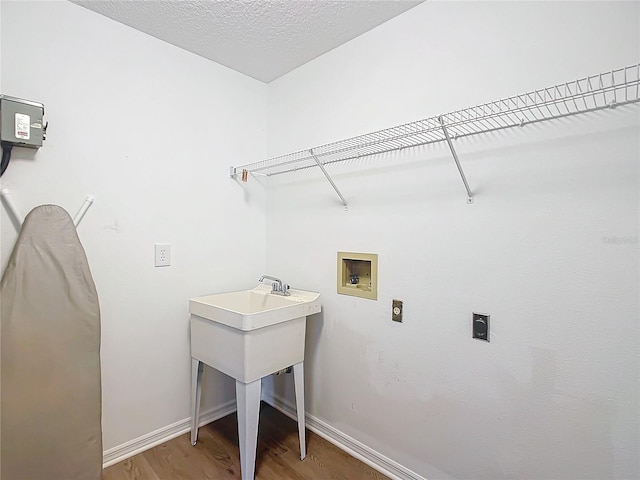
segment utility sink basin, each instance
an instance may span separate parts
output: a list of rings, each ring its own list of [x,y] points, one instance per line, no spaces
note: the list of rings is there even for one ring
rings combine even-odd
[[[321,308],[319,293],[291,289],[288,296],[273,294],[269,285],[259,285],[250,290],[209,295],[190,299],[189,308],[191,315],[191,353],[193,358],[203,362],[243,383],[248,383],[303,361],[307,316],[320,312]]]
[[[190,313],[240,330],[248,331],[320,312],[319,293],[290,289],[290,295],[286,296],[273,294],[270,285],[258,285],[255,289],[210,295],[190,299]]]

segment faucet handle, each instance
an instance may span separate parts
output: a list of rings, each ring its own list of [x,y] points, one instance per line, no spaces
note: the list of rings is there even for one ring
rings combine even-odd
[[[283,283],[282,287],[282,291],[284,295],[288,295],[290,294],[289,292],[290,286],[288,284],[284,283]]]

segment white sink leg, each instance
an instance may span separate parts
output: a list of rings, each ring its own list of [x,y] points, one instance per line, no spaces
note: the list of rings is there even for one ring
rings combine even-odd
[[[191,444],[196,446],[199,422],[200,405],[202,382],[202,376],[204,363],[192,357],[192,376],[191,381],[192,393],[191,391],[192,399],[191,424]]]
[[[246,384],[236,380],[236,395],[240,454],[241,472],[241,476],[242,480],[254,480],[257,440],[261,390],[261,379]]]
[[[300,457],[302,461],[306,456],[305,418],[304,393],[304,362],[301,362],[293,366],[294,372],[294,381],[296,401],[298,428],[300,447]]]

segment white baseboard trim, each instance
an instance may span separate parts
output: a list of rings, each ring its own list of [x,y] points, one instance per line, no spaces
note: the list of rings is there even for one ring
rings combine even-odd
[[[306,412],[305,419],[307,428],[351,455],[383,474],[394,480],[427,480],[427,479],[392,460],[312,415]],[[277,395],[263,391],[262,400],[294,420],[297,420],[296,408],[288,401]]]
[[[105,468],[170,440],[185,433],[190,431],[190,418],[185,419],[174,423],[107,450],[103,454],[103,468]],[[235,399],[222,405],[206,411],[200,415],[200,426],[210,423],[236,411],[236,403]]]

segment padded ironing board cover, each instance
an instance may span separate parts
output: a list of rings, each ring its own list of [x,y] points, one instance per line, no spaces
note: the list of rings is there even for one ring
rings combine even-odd
[[[0,340],[1,384],[1,462],[1,480],[100,480],[102,469],[100,335],[100,314],[97,294],[85,254],[69,214],[59,206],[44,205],[33,209],[26,218],[0,284],[1,306]]]

